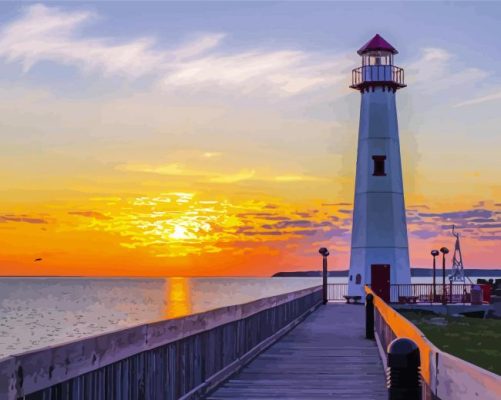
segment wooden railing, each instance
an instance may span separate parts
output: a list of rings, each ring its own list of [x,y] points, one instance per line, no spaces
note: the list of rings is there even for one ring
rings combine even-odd
[[[495,374],[440,350],[430,342],[420,330],[399,313],[387,304],[366,285],[365,292],[374,296],[374,323],[375,337],[381,351],[382,357],[386,357],[387,348],[393,339],[404,337],[411,339],[419,347],[421,360],[421,373],[424,390],[425,399],[456,400],[469,400],[473,399],[492,400],[499,400],[499,388],[501,388],[501,376]]]
[[[253,357],[284,334],[322,303],[322,286],[257,300],[249,303],[225,307],[184,317],[147,324],[0,359],[0,400],[58,400],[62,399],[83,400],[189,399],[202,395],[240,368]]]

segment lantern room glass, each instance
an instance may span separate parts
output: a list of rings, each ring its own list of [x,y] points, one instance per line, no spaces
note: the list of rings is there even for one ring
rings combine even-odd
[[[393,65],[393,56],[392,52],[379,50],[380,51],[370,51],[362,55],[362,66],[386,65]]]

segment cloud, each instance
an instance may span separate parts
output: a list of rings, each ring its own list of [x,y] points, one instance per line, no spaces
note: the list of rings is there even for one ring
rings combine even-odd
[[[41,61],[48,60],[67,65],[74,65],[86,70],[98,70],[106,75],[117,74],[135,78],[156,70],[163,61],[163,55],[152,48],[154,40],[147,38],[140,38],[126,43],[116,44],[109,39],[99,38],[78,38],[77,33],[83,26],[98,19],[96,15],[87,11],[78,11],[66,12],[54,7],[48,7],[41,4],[37,4],[25,8],[21,17],[3,28],[0,33],[0,55],[10,62],[17,61],[22,63],[25,72]]]
[[[478,237],[480,238],[478,239],[485,241],[501,241],[501,235],[483,235]]]
[[[154,165],[146,164],[122,164],[117,166],[116,169],[122,171],[138,172],[159,174],[162,175],[187,176],[201,176],[208,175],[207,172],[201,171],[197,171],[186,169],[183,164],[177,163],[171,163],[169,164]]]
[[[326,181],[329,179],[319,177],[300,175],[284,175],[282,176],[278,176],[274,177],[274,180],[278,182],[295,182],[308,181],[317,182],[322,181]]]
[[[237,182],[249,180],[255,177],[255,171],[253,170],[242,170],[237,173],[233,174],[222,175],[210,178],[209,181],[215,183],[237,183]]]
[[[24,215],[12,215],[8,214],[10,215],[0,215],[0,223],[4,222],[22,222],[32,224],[47,224],[48,222],[47,220],[40,218],[29,217],[29,216],[22,214]]]
[[[180,60],[192,58],[192,57],[203,54],[212,49],[218,46],[222,40],[225,36],[225,34],[219,33],[213,34],[207,34],[195,39],[176,50],[173,53],[176,59],[180,59]]]
[[[121,42],[111,38],[86,35],[84,28],[100,19],[95,13],[84,10],[70,10],[39,4],[24,7],[19,18],[5,25],[0,32],[0,56],[11,62],[21,63],[25,72],[41,61],[49,61],[77,67],[84,71],[99,72],[106,76],[120,76],[134,79],[151,74],[161,81],[161,86],[167,90],[180,87],[198,88],[209,86],[237,89],[241,92],[271,92],[283,96],[294,95],[320,87],[328,87],[345,81],[352,60],[343,56],[334,57],[297,50],[279,49],[223,50],[221,46],[225,33],[203,33],[189,41],[169,49],[160,49],[154,37],[141,37]]]
[[[107,220],[111,219],[111,218],[99,212],[93,211],[71,211],[67,213],[71,215],[75,215],[102,220]]]
[[[241,229],[240,229],[236,232],[247,236],[278,236],[283,235],[283,232],[279,231],[248,231]]]
[[[492,101],[499,100],[501,99],[501,91],[488,95],[476,98],[456,104],[453,107],[457,108],[472,105],[482,104],[483,103]]]
[[[228,174],[216,173],[205,171],[190,169],[179,163],[173,163],[169,164],[158,165],[138,164],[127,164],[116,166],[116,170],[136,172],[151,173],[163,175],[178,176],[202,177],[213,183],[234,183],[254,178],[256,174],[254,170],[248,170],[244,169],[236,173]]]
[[[293,227],[310,227],[313,225],[312,221],[308,220],[285,220],[287,221],[282,221],[272,225],[263,225],[262,227],[266,229],[281,229]]]
[[[213,172],[202,170],[191,169],[186,167],[180,163],[170,163],[157,165],[145,164],[120,164],[115,168],[120,171],[149,173],[173,176],[197,177],[202,178],[211,183],[221,183],[225,184],[251,180],[258,181],[285,182],[289,183],[309,181],[323,181],[327,179],[313,176],[299,175],[285,175],[271,176],[259,175],[254,169],[242,169],[235,173],[229,173]]]
[[[441,233],[434,230],[418,229],[419,230],[414,230],[410,232],[411,234],[412,235],[417,237],[421,239],[429,239],[437,236]]]
[[[486,209],[470,209],[472,210],[456,211],[452,212],[432,213],[419,213],[419,216],[424,217],[431,217],[450,220],[458,219],[465,220],[473,218],[489,218],[493,215],[493,211]]]
[[[488,208],[487,202],[479,202],[470,209],[456,211],[442,212],[420,212],[417,210],[407,210],[407,222],[410,234],[415,237],[426,240],[431,238],[445,235],[449,236],[452,225],[455,225],[458,231],[462,235],[466,235],[470,238],[481,240],[495,240],[497,232],[501,227],[501,221],[495,211]]]
[[[214,158],[222,156],[222,153],[220,152],[204,152],[203,155],[203,157],[208,158]]]
[[[198,87],[206,85],[213,85],[220,87],[233,88],[237,87],[246,92],[273,89],[283,95],[294,95],[321,86],[325,87],[342,82],[347,78],[344,72],[337,74],[333,71],[348,68],[348,60],[326,60],[322,57],[297,50],[257,50],[238,52],[227,54],[212,54],[205,57],[179,63],[173,66],[173,70],[168,72],[163,79],[163,84],[166,88],[182,86]]]
[[[317,234],[318,232],[319,234],[319,230],[313,229],[305,229],[301,230],[297,230],[293,232],[295,235],[312,236]]]
[[[489,74],[485,71],[478,68],[458,68],[457,63],[453,63],[456,56],[444,49],[430,47],[422,49],[420,58],[417,60],[407,65],[406,69],[409,73],[406,73],[408,83],[417,85],[421,91],[430,93],[440,91],[453,86],[458,86],[466,84],[474,84],[486,78]]]
[[[431,208],[427,205],[419,204],[415,204],[417,205],[409,205],[409,208],[422,209],[427,209]],[[407,210],[410,211],[412,210]]]

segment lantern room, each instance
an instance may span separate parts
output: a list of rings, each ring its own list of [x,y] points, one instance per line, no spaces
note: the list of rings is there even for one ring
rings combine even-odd
[[[350,87],[361,91],[378,86],[395,91],[406,86],[404,83],[404,73],[403,69],[393,65],[393,56],[399,52],[377,33],[372,39],[359,49],[357,53],[362,57],[362,66],[354,69],[352,72],[352,84]]]

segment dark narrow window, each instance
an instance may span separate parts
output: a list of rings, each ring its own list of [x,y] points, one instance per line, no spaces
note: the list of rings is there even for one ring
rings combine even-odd
[[[386,176],[385,165],[386,156],[382,155],[374,155],[376,156],[372,156],[372,157],[374,164],[373,176]]]
[[[355,283],[358,284],[362,283],[361,282],[361,276],[362,275],[358,274],[357,273]]]
[[[351,275],[350,274],[349,280],[352,281],[353,276]]]

